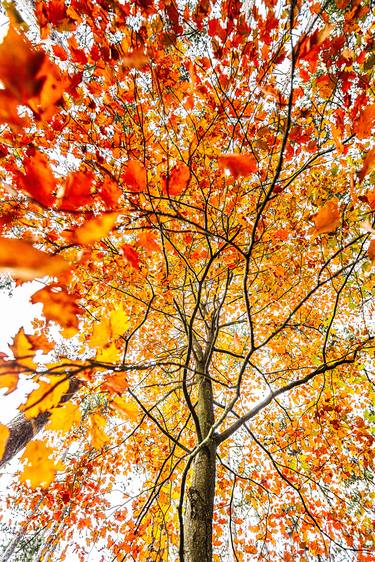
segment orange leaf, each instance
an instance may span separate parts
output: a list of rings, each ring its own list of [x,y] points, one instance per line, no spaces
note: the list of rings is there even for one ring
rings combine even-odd
[[[78,319],[77,317],[82,311],[76,301],[78,300],[79,296],[70,294],[60,287],[55,285],[50,285],[40,290],[33,294],[30,300],[34,304],[39,302],[43,304],[43,313],[48,321],[54,321],[66,328],[78,328]]]
[[[364,139],[370,136],[373,128],[375,124],[375,104],[373,104],[365,107],[365,108],[361,113],[354,125],[354,131],[359,139]]]
[[[374,190],[367,192],[366,196],[367,198],[367,200],[371,208],[375,210],[375,190]]]
[[[107,236],[114,226],[118,216],[118,213],[112,213],[108,214],[103,214],[84,223],[81,227],[77,229],[74,235],[74,239],[80,244],[85,245],[90,244]]]
[[[135,192],[140,192],[145,191],[147,183],[147,179],[145,167],[144,168],[143,164],[136,160],[131,160],[127,162],[127,167],[124,174],[122,176],[123,181],[125,182],[130,191]]]
[[[130,51],[126,53],[122,60],[122,64],[126,67],[131,68],[135,68],[139,69],[143,67],[149,63],[149,58],[144,52],[143,48],[139,48],[130,52]]]
[[[375,239],[371,240],[371,241],[367,251],[368,256],[374,266],[375,262]]]
[[[44,52],[35,50],[29,41],[16,32],[11,21],[8,33],[0,48],[0,78],[5,88],[6,93],[20,104],[28,105],[39,118],[43,113],[48,118],[56,109],[56,103],[60,100],[67,85],[66,81],[62,79],[61,73],[58,67],[50,61]]]
[[[132,246],[128,244],[124,244],[121,249],[122,252],[125,257],[132,267],[139,270],[139,259],[140,261],[139,255],[133,248]]]
[[[10,348],[18,364],[19,364],[33,370],[37,367],[36,366],[33,360],[34,359],[35,351],[29,341],[27,336],[26,336],[23,328],[21,328],[13,339],[13,343]]]
[[[56,179],[53,174],[49,164],[49,161],[46,155],[36,150],[35,154],[24,161],[25,174],[19,174],[19,181],[20,187],[39,203],[46,207],[51,207],[55,201]]]
[[[257,162],[254,156],[251,154],[244,155],[240,154],[234,154],[230,155],[223,155],[219,157],[219,169],[228,169],[231,175],[232,175],[236,178],[240,176],[246,177],[257,171]]]
[[[173,167],[168,178],[163,179],[163,191],[169,196],[175,197],[181,194],[186,188],[189,182],[190,178],[190,170],[188,166],[184,163],[180,163]]]
[[[115,396],[110,404],[114,408],[127,418],[129,418],[133,421],[137,421],[139,411],[137,403],[132,403],[127,401],[123,398],[119,396]]]
[[[11,361],[4,361],[4,354],[0,353],[0,387],[1,389],[5,388],[9,389],[3,394],[7,395],[14,391],[17,387],[19,376],[18,372],[17,367],[13,365]]]
[[[152,232],[148,231],[141,231],[137,236],[137,240],[138,244],[144,248],[146,250],[150,252],[158,252],[160,251],[160,247],[158,243],[156,241],[155,236]]]
[[[91,190],[93,179],[93,173],[87,170],[79,170],[68,175],[66,179],[65,190],[60,202],[59,207],[62,210],[75,210],[79,208],[93,203],[93,199]]]
[[[363,162],[362,168],[358,174],[358,175],[360,182],[362,182],[366,175],[372,172],[375,167],[375,148],[373,148],[367,153],[365,158]]]
[[[340,223],[341,218],[338,206],[338,200],[335,198],[327,202],[318,212],[313,218],[315,225],[315,232],[317,235],[320,234],[332,232],[336,230]]]
[[[9,429],[4,425],[0,423],[0,460],[2,459],[6,448],[6,445],[8,441],[10,433]]]
[[[107,375],[104,379],[104,384],[103,388],[119,394],[121,394],[126,391],[128,387],[128,383],[124,373],[116,373],[111,375]]]
[[[53,276],[57,275],[68,268],[69,264],[65,260],[59,256],[52,256],[33,247],[32,244],[25,241],[7,238],[0,238],[0,271],[6,271],[16,278],[25,281],[48,275]]]
[[[106,419],[101,415],[97,413],[93,413],[90,418],[91,428],[90,432],[91,440],[92,445],[97,449],[101,449],[109,440],[109,436],[105,433],[104,428],[106,425]]]

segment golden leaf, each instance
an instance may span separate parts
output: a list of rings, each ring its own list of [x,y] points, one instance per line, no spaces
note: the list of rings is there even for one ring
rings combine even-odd
[[[121,414],[133,421],[137,421],[138,417],[139,411],[137,404],[132,402],[127,401],[123,398],[119,396],[115,396],[111,403],[112,407],[114,408]]]
[[[68,402],[60,407],[53,409],[48,424],[46,425],[46,429],[56,431],[61,431],[65,433],[70,430],[74,426],[80,425],[81,417],[81,413],[79,409],[78,405],[72,403],[72,402]]]
[[[90,416],[91,429],[90,433],[92,446],[97,449],[101,449],[109,440],[109,436],[105,433],[104,428],[106,425],[106,420],[101,414],[95,413]]]
[[[0,459],[2,459],[4,454],[9,437],[10,433],[9,428],[4,425],[0,423]]]
[[[57,406],[63,395],[69,390],[69,382],[64,375],[60,376],[54,376],[50,375],[47,382],[43,381],[40,382],[38,387],[30,393],[25,404],[21,404],[21,408],[27,418],[35,418],[40,412],[48,411]]]
[[[78,243],[83,245],[90,244],[102,238],[107,236],[112,229],[118,217],[118,213],[110,213],[108,214],[103,214],[93,219],[91,219],[84,223],[85,224],[76,230],[74,237]]]
[[[24,482],[30,481],[31,487],[38,487],[47,488],[52,481],[54,480],[57,470],[63,470],[64,466],[60,462],[56,463],[50,457],[53,450],[40,440],[34,440],[28,444],[21,458],[21,461],[26,461],[23,471],[20,476],[20,480]]]

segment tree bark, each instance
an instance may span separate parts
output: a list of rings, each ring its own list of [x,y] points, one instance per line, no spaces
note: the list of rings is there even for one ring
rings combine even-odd
[[[8,427],[10,433],[2,459],[0,459],[0,468],[8,462],[30,442],[36,434],[43,429],[51,415],[49,411],[45,412],[42,412],[35,417],[28,420],[22,412],[11,421]],[[60,405],[70,400],[77,391],[81,385],[81,382],[77,379],[71,378],[68,391],[63,395],[58,405]]]
[[[191,484],[187,491],[187,497],[184,521],[184,562],[212,562],[212,525],[215,490],[216,464],[216,443],[212,438],[197,454],[193,463]],[[198,364],[197,368],[199,381],[198,400],[196,409],[203,439],[206,438],[214,422],[212,386],[209,376],[203,373],[204,366]]]

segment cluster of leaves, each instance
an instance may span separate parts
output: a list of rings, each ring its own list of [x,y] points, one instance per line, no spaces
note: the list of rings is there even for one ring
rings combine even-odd
[[[0,267],[20,282],[41,277],[45,285],[31,299],[42,304],[45,322],[36,322],[34,335],[18,332],[11,349],[13,357],[0,357],[0,386],[12,393],[25,377],[36,382],[21,409],[26,420],[44,419],[45,432],[28,444],[22,456],[23,468],[7,506],[21,506],[29,514],[23,528],[29,533],[47,533],[39,560],[64,559],[73,543],[82,561],[93,544],[117,560],[176,560],[186,473],[200,440],[197,364],[204,364],[210,382],[219,444],[214,530],[214,560],[225,560],[231,549],[236,560],[314,560],[334,558],[338,548],[346,549],[363,562],[371,560],[371,417],[373,342],[371,265],[375,262],[373,170],[375,151],[371,143],[375,106],[371,84],[371,35],[369,2],[337,0],[334,10],[321,1],[246,3],[237,1],[203,2],[86,0],[37,0],[33,28],[41,30],[38,45],[32,45],[15,13],[10,13],[10,29],[0,48],[0,122],[1,225]],[[0,425],[1,458],[12,442],[12,429]],[[58,350],[52,334],[57,327],[70,344]],[[120,501],[114,506],[112,489],[121,485]]]

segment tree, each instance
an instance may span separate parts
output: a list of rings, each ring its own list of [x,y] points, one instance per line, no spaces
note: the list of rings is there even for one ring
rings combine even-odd
[[[2,184],[0,265],[21,282],[38,277],[43,285],[31,299],[43,304],[44,323],[37,321],[32,336],[20,329],[12,346],[13,357],[1,357],[1,386],[11,392],[27,378],[36,382],[14,423],[2,428],[4,463],[23,447],[22,468],[7,501],[8,510],[19,506],[26,515],[20,529],[38,560],[60,560],[73,551],[84,561],[95,547],[103,560],[181,560],[192,562],[219,560],[373,560],[371,501],[371,448],[373,340],[371,265],[375,258],[374,226],[375,192],[370,184],[375,159],[371,136],[375,113],[371,84],[371,4],[355,0],[247,3],[231,1],[209,2],[78,0],[40,0],[35,3],[35,22],[30,29],[35,46],[26,38],[23,20],[13,10],[9,32],[0,48]]]

